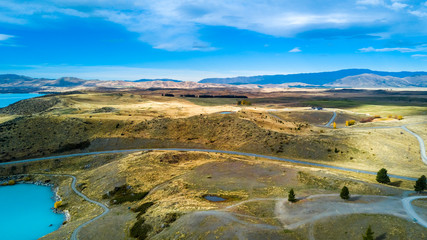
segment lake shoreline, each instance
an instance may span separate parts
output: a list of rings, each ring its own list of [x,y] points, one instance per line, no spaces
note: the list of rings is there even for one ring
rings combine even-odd
[[[0,177],[0,187],[5,186],[13,186],[19,184],[31,184],[39,186],[43,186],[50,187],[51,190],[54,194],[53,198],[55,202],[62,201],[62,197],[59,194],[59,186],[57,186],[57,184],[49,182],[44,182],[40,180],[36,181],[28,180],[23,179],[26,177],[30,177],[33,175],[29,174],[21,174],[17,175],[13,175],[5,177]],[[69,211],[65,209],[66,210],[59,210],[52,207],[52,212],[56,214],[63,214],[65,218],[64,222],[61,224],[61,228],[65,223],[70,222],[71,218]],[[11,180],[16,181],[12,184],[8,184]],[[39,174],[42,175],[44,174]]]

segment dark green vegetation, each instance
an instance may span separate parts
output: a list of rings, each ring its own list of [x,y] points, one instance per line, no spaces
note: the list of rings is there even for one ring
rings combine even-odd
[[[141,218],[136,221],[136,222],[132,227],[130,231],[130,235],[135,238],[141,240],[142,240],[146,239],[148,234],[152,231],[152,226],[149,224],[145,223],[145,219],[143,218]]]
[[[147,202],[143,204],[136,208],[134,208],[131,210],[138,213],[137,217],[139,220],[140,216],[141,216],[145,214],[150,207],[154,205],[154,203],[152,202]]]
[[[57,97],[48,98],[42,97],[37,97],[39,98],[31,99],[26,99],[15,103],[4,108],[0,108],[0,114],[8,114],[29,115],[39,113],[46,111],[60,102],[60,99]]]
[[[140,200],[144,198],[148,193],[149,192],[142,192],[136,193],[132,191],[132,187],[126,184],[121,186],[117,187],[105,194],[103,196],[104,199],[110,199],[110,203],[113,204],[121,204],[125,202],[131,202]]]
[[[374,233],[371,228],[371,226],[369,226],[367,230],[365,235],[363,236],[363,240],[374,240]]]
[[[386,184],[390,183],[390,180],[387,174],[387,170],[384,168],[383,168],[379,170],[376,177],[376,181],[380,183]]]
[[[349,189],[345,186],[344,186],[341,191],[340,196],[342,199],[347,200],[350,198],[350,194]]]
[[[425,190],[427,189],[427,186],[426,179],[425,175],[422,175],[416,182],[414,186],[414,190],[418,193],[420,193]]]
[[[288,200],[289,202],[293,202],[293,203],[297,201],[296,197],[295,199],[295,194],[293,189],[291,189],[288,194]]]

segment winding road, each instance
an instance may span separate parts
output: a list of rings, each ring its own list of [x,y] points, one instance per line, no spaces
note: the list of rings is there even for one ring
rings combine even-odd
[[[337,116],[336,112],[334,111],[333,110],[333,115],[329,121],[323,126],[328,127],[332,127],[330,125],[332,124]]]
[[[2,163],[0,163],[0,166],[6,165],[10,165],[20,163],[27,163],[31,162],[47,160],[52,159],[58,159],[74,157],[83,156],[105,154],[122,153],[126,153],[146,151],[170,151],[193,152],[197,152],[220,153],[227,154],[262,158],[280,161],[312,166],[332,169],[345,171],[358,173],[362,173],[372,175],[377,175],[377,172],[356,169],[336,166],[324,164],[292,159],[276,157],[272,156],[250,153],[239,152],[233,151],[220,150],[208,149],[198,149],[176,148],[148,148],[146,149],[135,149],[121,150],[103,151],[82,153],[63,155],[38,158],[17,161]],[[418,179],[404,176],[389,174],[390,177],[398,179],[413,181]]]
[[[76,184],[77,180],[75,176],[67,174],[48,174],[36,173],[32,175],[56,176],[63,177],[68,177],[72,178],[71,188],[77,195],[81,197],[85,200],[89,202],[97,205],[103,208],[103,213],[93,218],[77,227],[73,232],[70,239],[73,240],[78,240],[78,234],[82,228],[91,223],[102,217],[108,213],[110,211],[108,207],[101,203],[91,199],[76,189]]]
[[[401,200],[404,208],[408,215],[412,217],[416,223],[425,227],[426,229],[427,227],[427,221],[423,219],[416,213],[411,204],[412,201],[419,199],[426,199],[427,197],[427,196],[411,196],[413,197],[408,197],[404,198]]]
[[[198,149],[176,148],[148,148],[146,149],[133,149],[121,150],[103,151],[80,153],[45,157],[22,160],[10,162],[0,163],[1,166],[40,161],[54,159],[58,159],[83,156],[119,153],[128,153],[144,151],[172,151],[195,152],[219,153],[244,156],[255,157],[281,161],[305,165],[326,168],[352,172],[361,173],[372,175],[376,175],[376,172],[342,167],[304,161],[257,154],[231,151],[208,149]],[[56,174],[56,176],[64,176],[71,177],[72,179],[71,187],[74,192],[88,202],[95,204],[103,208],[103,213],[80,225],[74,230],[71,236],[71,240],[77,240],[79,231],[84,227],[100,218],[104,216],[109,212],[109,208],[102,203],[92,200],[76,189],[76,177],[72,175],[65,175]],[[418,199],[426,199],[427,196],[417,196],[413,197],[406,197],[402,199],[403,206],[408,215],[415,219],[417,223],[427,228],[427,222],[420,217],[414,210],[411,204],[412,201]],[[396,126],[372,127],[369,129],[388,128],[401,128],[415,137],[416,137],[420,145],[420,152],[422,161],[427,165],[427,160],[426,151],[423,139],[418,135],[406,128],[409,125]],[[409,177],[389,174],[390,177],[398,179],[414,181],[418,179]],[[329,127],[335,119],[337,115],[335,110],[331,119],[322,127]],[[273,116],[280,119],[277,115],[271,114]]]

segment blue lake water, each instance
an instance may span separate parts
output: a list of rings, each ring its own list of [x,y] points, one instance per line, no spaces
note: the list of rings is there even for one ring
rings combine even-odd
[[[6,107],[7,106],[13,103],[17,102],[21,100],[35,97],[42,96],[42,94],[32,93],[28,93],[30,94],[0,94],[0,108]]]
[[[56,214],[51,209],[54,205],[53,193],[50,187],[31,184],[17,184],[12,186],[0,186],[0,239],[9,240],[34,240],[58,229],[66,217],[62,214]]]
[[[227,200],[223,198],[218,196],[212,195],[206,195],[203,197],[209,201],[214,202],[219,202]]]

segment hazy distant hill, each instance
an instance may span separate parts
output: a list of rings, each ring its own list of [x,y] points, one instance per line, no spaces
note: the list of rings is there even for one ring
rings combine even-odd
[[[184,89],[201,88],[270,88],[309,87],[371,88],[398,88],[427,87],[427,72],[388,72],[374,71],[366,69],[349,69],[331,72],[309,73],[282,75],[269,75],[246,77],[224,78],[216,78],[204,79],[198,82],[184,81],[169,79],[142,79],[134,81],[126,81],[118,80],[114,81],[92,80],[88,80],[72,77],[65,77],[57,79],[37,78],[12,74],[6,74],[0,75],[0,93],[50,92],[58,92],[101,88],[106,89],[125,89],[129,88],[136,89],[163,88],[180,88]]]
[[[134,89],[165,88],[211,88],[224,87],[226,86],[215,84],[191,82],[186,82],[170,79],[143,79],[135,81],[125,81],[117,80],[113,81],[93,80],[87,80],[71,77],[65,77],[57,79],[38,78],[34,78],[12,74],[4,74],[0,76],[0,93],[14,93],[37,92],[58,92],[101,88],[116,89],[123,89],[130,88]]]
[[[360,74],[362,75],[351,76],[340,79],[333,82],[324,86],[339,87],[367,88],[378,87],[394,87],[398,88],[407,87],[427,87],[427,75],[422,75],[418,76],[401,78],[389,76],[381,76],[373,74]]]
[[[210,83],[233,84],[258,84],[262,85],[269,84],[278,84],[298,82],[304,83],[306,84],[322,86],[323,85],[330,84],[340,79],[352,76],[367,74],[382,76],[389,76],[398,78],[402,78],[420,75],[427,75],[427,72],[392,72],[374,71],[367,69],[346,69],[344,70],[334,71],[330,72],[310,73],[293,74],[283,75],[266,75],[246,77],[222,78],[209,78],[198,81],[201,83]]]
[[[144,82],[159,81],[163,81],[178,82],[184,82],[180,80],[170,79],[138,79],[140,80],[131,81],[134,82]]]

